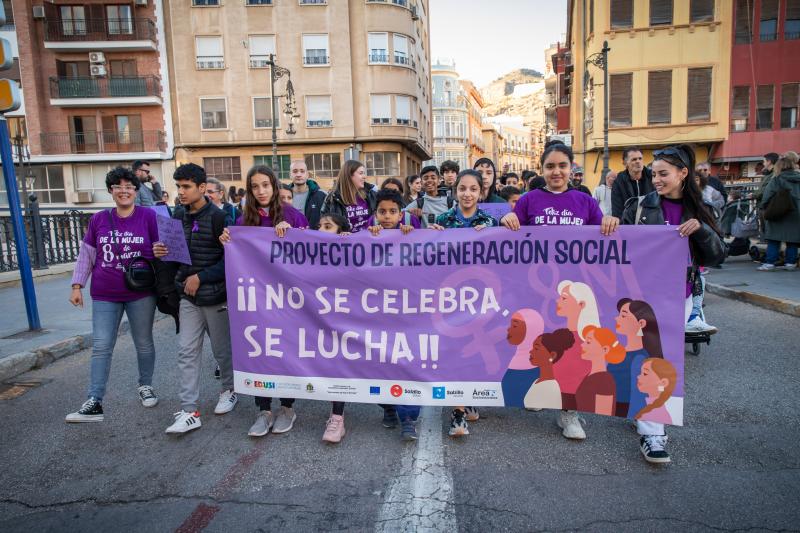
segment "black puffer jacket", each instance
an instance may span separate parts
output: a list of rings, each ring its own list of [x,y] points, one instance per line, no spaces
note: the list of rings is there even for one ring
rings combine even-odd
[[[182,220],[184,233],[193,265],[180,265],[175,280],[177,291],[180,296],[199,306],[217,305],[226,301],[225,271],[223,246],[218,239],[225,227],[226,213],[208,201],[205,206],[193,214],[184,208],[176,208],[174,218]],[[194,297],[185,294],[183,290],[185,279],[194,274],[198,275],[201,283]]]
[[[698,266],[715,266],[721,264],[726,258],[726,246],[719,234],[705,223],[701,223],[701,228],[689,237],[691,246],[693,265]],[[641,204],[641,211],[637,220],[638,201],[630,201],[626,206],[621,219],[621,223],[627,225],[641,224],[654,225],[664,225],[665,221],[661,205],[661,197],[654,191],[643,197]],[[687,221],[686,212],[682,216],[682,222]]]
[[[345,205],[338,188],[329,193],[325,199],[321,212],[321,216],[328,214],[337,214],[347,219],[346,203]],[[373,184],[365,183],[366,199],[371,216],[377,208],[377,189]]]
[[[326,198],[326,193],[320,189],[319,185],[314,180],[307,180],[308,192],[303,211],[309,224],[309,229],[319,229],[321,212]]]

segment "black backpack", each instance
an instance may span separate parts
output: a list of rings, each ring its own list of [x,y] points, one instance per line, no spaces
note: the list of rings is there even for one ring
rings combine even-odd
[[[452,208],[455,202],[455,200],[452,195],[448,195],[447,198],[447,208],[450,209]],[[417,207],[417,208],[421,209],[423,208],[425,196],[421,196],[416,199]]]

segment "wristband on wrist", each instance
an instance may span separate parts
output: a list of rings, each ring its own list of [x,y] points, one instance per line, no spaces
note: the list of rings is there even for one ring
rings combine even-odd
[[[79,284],[72,284],[72,289],[82,289],[82,286]]]

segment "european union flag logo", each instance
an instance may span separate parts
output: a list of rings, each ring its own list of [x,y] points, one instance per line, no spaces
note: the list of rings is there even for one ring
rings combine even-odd
[[[370,395],[380,395],[380,387],[378,386],[370,386]]]
[[[433,387],[432,392],[433,399],[440,399],[444,400],[446,395],[445,387],[441,386],[443,387]]]

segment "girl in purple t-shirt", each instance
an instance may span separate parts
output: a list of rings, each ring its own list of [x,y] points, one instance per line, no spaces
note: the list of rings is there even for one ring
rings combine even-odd
[[[132,291],[127,288],[124,277],[124,266],[130,258],[141,257],[153,260],[153,243],[159,241],[155,210],[133,205],[141,184],[130,169],[117,167],[106,175],[106,185],[116,207],[93,214],[82,243],[73,276],[70,302],[77,307],[83,307],[82,289],[91,276],[93,344],[90,362],[90,381],[87,400],[78,411],[67,415],[66,422],[101,422],[104,418],[102,403],[111,366],[111,359],[123,313],[128,317],[131,335],[136,349],[139,372],[138,394],[144,407],[153,407],[159,402],[152,388],[155,353],[152,331],[157,296],[151,291]]]
[[[557,225],[587,225],[600,226],[602,235],[611,235],[619,226],[619,219],[612,216],[603,216],[602,212],[593,197],[568,186],[574,157],[572,150],[564,144],[557,143],[548,147],[541,156],[541,164],[546,185],[543,189],[535,189],[523,195],[517,202],[513,211],[505,215],[501,220],[502,225],[516,231],[522,226]],[[566,438],[582,440],[586,437],[577,413],[571,410],[561,410],[557,422]]]
[[[235,226],[256,226],[273,228],[277,237],[284,237],[288,229],[293,228],[305,229],[309,226],[306,217],[289,203],[282,203],[280,196],[280,185],[272,170],[264,165],[256,165],[249,170],[246,179],[246,197],[243,215],[237,218]],[[276,416],[272,414],[271,407],[272,397],[255,396],[255,402],[259,409],[259,414],[247,435],[258,437],[266,435],[271,429],[273,433],[284,433],[291,430],[296,419],[296,415],[293,409],[295,398],[280,398],[281,406]],[[229,229],[225,228],[219,239],[223,245],[231,240]]]

